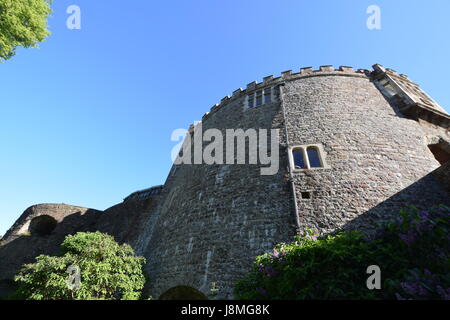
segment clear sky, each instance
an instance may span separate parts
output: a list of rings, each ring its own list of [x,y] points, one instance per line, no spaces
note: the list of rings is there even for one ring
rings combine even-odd
[[[28,206],[39,203],[67,203],[103,210],[119,202],[130,193],[136,190],[163,183],[171,166],[170,153],[175,144],[169,139],[173,130],[186,127],[197,120],[224,96],[252,81],[290,69],[297,71],[301,67],[327,65],[344,65],[368,69],[376,62],[406,74],[449,112],[450,40],[450,0],[369,0],[276,0],[181,0],[175,1],[55,0],[49,24],[52,34],[38,49],[19,49],[14,58],[0,65],[1,102],[0,111],[0,235],[4,233]],[[74,4],[81,8],[81,30],[70,30],[66,27],[67,7]],[[373,4],[381,8],[381,30],[369,30],[366,26],[368,6]]]

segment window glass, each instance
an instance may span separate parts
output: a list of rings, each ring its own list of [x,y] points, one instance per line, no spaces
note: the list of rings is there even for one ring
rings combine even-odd
[[[248,98],[248,106],[249,108],[253,108],[254,106],[254,95],[252,94],[253,95],[249,95]]]
[[[271,90],[272,89],[268,88],[264,91],[264,102],[265,104],[270,103],[271,103]]]
[[[308,147],[307,150],[308,157],[311,169],[312,168],[318,168],[322,167],[318,150],[316,147]]]
[[[295,149],[294,151],[293,149],[293,154],[294,164],[296,169],[305,169],[306,167],[305,161],[304,160],[303,153],[301,149]]]
[[[261,106],[263,101],[262,96],[262,91],[258,91],[256,95],[256,106]]]

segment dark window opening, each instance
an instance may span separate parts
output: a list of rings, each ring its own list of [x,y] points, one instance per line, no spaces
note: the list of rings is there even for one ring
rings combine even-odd
[[[263,102],[262,91],[258,91],[256,95],[256,106],[261,106]]]
[[[47,215],[41,215],[31,220],[29,228],[29,232],[33,235],[37,235],[42,236],[49,235],[55,229],[57,225],[57,221],[52,217]]]
[[[311,193],[309,192],[301,192],[301,198],[304,199],[311,199]]]
[[[294,151],[293,149],[293,154],[294,164],[296,169],[305,169],[306,167],[305,161],[304,160],[303,151],[300,149],[295,149]]]
[[[248,106],[249,108],[253,108],[254,106],[254,95],[252,94],[253,95],[249,95],[248,98]]]
[[[444,147],[443,143],[439,143],[437,144],[433,144],[428,146],[430,150],[433,154],[437,161],[442,165],[450,161],[450,153],[448,150],[444,149]]]
[[[315,147],[309,147],[308,146],[307,151],[310,167],[313,168],[318,168],[322,167],[318,149]]]
[[[270,87],[268,90],[267,88],[264,92],[264,98],[265,104],[271,103],[271,92]]]

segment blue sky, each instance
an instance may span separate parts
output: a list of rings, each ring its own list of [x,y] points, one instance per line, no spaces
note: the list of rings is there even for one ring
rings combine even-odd
[[[376,62],[408,75],[448,111],[450,107],[448,84],[450,47],[448,15],[450,11],[450,0],[411,1],[353,0],[277,0],[181,0],[175,1],[55,0],[49,24],[52,35],[37,49],[19,49],[14,58],[0,65],[1,104],[0,111],[0,234],[4,233],[28,206],[39,203],[65,203],[95,208],[103,210],[119,202],[132,191],[163,183],[171,166],[170,153],[176,143],[169,140],[173,129],[185,128],[198,119],[224,96],[252,81],[290,69],[297,70],[301,67],[327,65],[348,65],[357,68],[369,68]],[[82,30],[70,30],[66,28],[67,7],[74,4],[81,8]],[[381,8],[382,30],[368,30],[366,8],[374,3]]]

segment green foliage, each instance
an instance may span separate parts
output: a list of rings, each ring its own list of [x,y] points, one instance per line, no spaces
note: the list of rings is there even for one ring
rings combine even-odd
[[[296,238],[294,243],[277,245],[272,253],[267,253],[256,258],[253,271],[235,285],[235,295],[240,299],[406,299],[450,299],[450,277],[448,273],[450,269],[450,207],[440,206],[429,210],[420,210],[413,208],[401,211],[398,219],[380,228],[376,234],[366,235],[355,232],[342,232],[334,236],[327,236],[320,238],[310,232]],[[382,290],[369,290],[365,284],[370,275],[366,273],[367,266],[376,265],[381,268]]]
[[[0,0],[0,62],[8,59],[14,56],[16,48],[20,46],[27,48],[36,47],[38,42],[42,42],[50,33],[47,29],[47,18],[51,12],[50,5],[50,1],[42,0]]]
[[[107,300],[114,299],[135,300],[140,298],[140,293],[145,283],[145,277],[142,270],[146,260],[142,257],[136,257],[132,248],[128,244],[119,245],[112,236],[98,232],[94,233],[79,233],[67,236],[61,245],[62,253],[58,256],[51,256],[41,255],[36,258],[36,263],[25,265],[15,278],[19,285],[18,298],[36,300],[51,300],[55,299],[74,300],[90,300],[94,299]],[[81,272],[81,280],[79,289],[70,289],[68,282],[69,274],[67,270],[71,266],[78,266]]]

